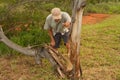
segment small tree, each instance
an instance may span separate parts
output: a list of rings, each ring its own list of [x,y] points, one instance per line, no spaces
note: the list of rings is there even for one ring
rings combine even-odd
[[[23,47],[16,44],[7,38],[4,33],[2,29],[2,27],[0,24],[0,42],[3,42],[4,43],[9,47],[17,51],[26,55],[33,56],[35,56],[36,61],[39,65],[41,62],[40,62],[42,58],[43,57],[49,60],[55,69],[57,69],[57,70],[60,75],[60,76],[64,78],[66,76],[72,80],[80,80],[81,76],[82,78],[82,73],[80,63],[80,58],[79,54],[80,52],[80,35],[81,31],[82,17],[85,5],[86,5],[86,0],[74,0],[72,1],[73,3],[72,16],[71,33],[71,38],[70,36],[71,42],[70,40],[72,47],[71,45],[71,50],[70,59],[64,57],[59,53],[55,51],[54,50],[53,48],[48,45],[43,45],[42,47],[38,46],[33,47],[29,46],[31,47]],[[29,0],[31,1],[33,0]]]

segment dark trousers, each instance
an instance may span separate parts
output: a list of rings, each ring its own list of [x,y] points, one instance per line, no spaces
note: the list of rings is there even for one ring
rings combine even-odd
[[[63,35],[60,33],[56,33],[54,37],[55,43],[54,49],[55,48],[59,48],[61,40],[62,39],[63,39],[65,46],[69,39],[69,32],[68,32]]]

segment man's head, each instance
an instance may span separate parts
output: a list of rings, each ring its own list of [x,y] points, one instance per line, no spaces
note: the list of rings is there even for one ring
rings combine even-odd
[[[61,12],[60,8],[53,8],[51,11],[52,16],[55,21],[57,22],[62,18],[61,13]]]

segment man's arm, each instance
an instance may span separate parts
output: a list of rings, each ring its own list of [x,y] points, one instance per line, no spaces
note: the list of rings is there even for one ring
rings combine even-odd
[[[48,36],[49,34],[51,41],[50,43],[53,47],[55,44],[55,40],[54,42],[53,34],[52,30],[50,26],[51,15],[49,15],[46,19],[44,26],[44,29],[47,30],[48,30]]]
[[[71,19],[70,15],[66,12],[64,13],[66,20],[66,22],[62,24],[66,27],[69,28],[71,24]]]
[[[71,22],[70,22],[66,21],[68,22],[63,23],[63,27],[64,26],[68,28],[70,27]]]
[[[49,37],[50,35],[51,43],[49,43],[53,46],[55,46],[55,41],[54,41],[52,29],[49,29],[48,32]]]

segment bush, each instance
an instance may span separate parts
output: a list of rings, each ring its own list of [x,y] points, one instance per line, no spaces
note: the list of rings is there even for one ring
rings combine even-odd
[[[4,25],[4,30],[8,38],[9,38],[13,41],[22,46],[33,45],[39,44],[48,43],[50,39],[49,38],[46,31],[42,30],[43,24],[44,26],[45,19],[50,12],[53,7],[60,7],[63,11],[67,11],[67,12],[71,13],[71,5],[70,7],[71,0],[68,0],[66,3],[65,0],[52,0],[40,2],[33,2],[20,5],[10,10],[10,11],[5,8],[12,4],[14,4],[13,5],[17,3],[16,0],[2,0],[0,4],[2,5],[2,1],[5,5],[1,6],[0,7],[0,16],[2,16],[2,18],[6,17],[6,16],[2,14],[7,13],[5,12],[9,11],[7,18],[3,19],[0,23]],[[120,6],[119,8],[120,3],[116,3],[110,2],[108,3],[100,3],[94,4],[88,3],[85,9],[85,12],[83,13],[110,13],[108,14],[116,13],[120,13]],[[4,46],[1,44],[0,43],[0,48],[1,52],[5,50]],[[23,25],[27,23],[31,23],[30,24],[27,28]],[[21,30],[20,31],[16,31],[15,28],[17,28],[18,26]],[[4,49],[2,51],[2,45]]]
[[[10,38],[10,39],[18,44],[23,46],[34,45],[38,45],[42,44],[47,43],[50,41],[49,37],[46,31],[42,29],[35,26],[29,26],[31,27],[27,30],[22,31],[20,32],[16,35]]]
[[[27,29],[22,31],[18,31],[17,33],[15,32],[14,34],[16,35],[12,35],[9,37],[10,39],[11,40],[15,43],[21,46],[25,47],[29,46],[40,45],[45,43],[49,43],[50,39],[46,31],[42,29],[35,26],[33,26],[31,25],[27,31]],[[0,46],[0,55],[6,54],[10,54],[15,52],[16,54],[16,52],[5,45],[6,44],[1,43]]]
[[[102,13],[115,14],[115,13],[119,14],[120,12],[120,6],[119,8],[120,3],[108,2],[110,3],[106,3],[92,4],[87,4],[86,8],[85,9],[85,13]]]

